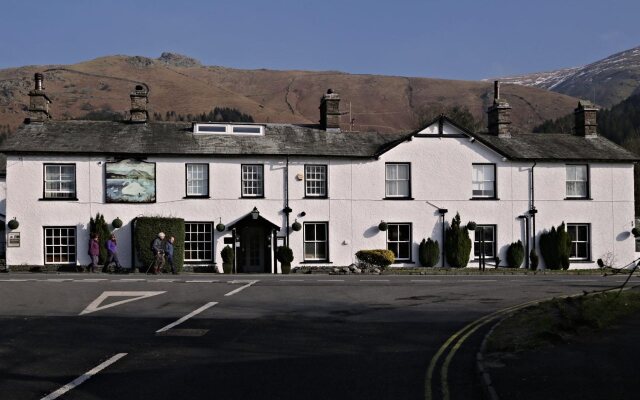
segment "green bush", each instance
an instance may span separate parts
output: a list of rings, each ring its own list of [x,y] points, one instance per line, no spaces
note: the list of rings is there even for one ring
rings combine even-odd
[[[440,255],[439,245],[438,240],[434,241],[430,238],[426,239],[428,240],[423,239],[419,246],[419,261],[423,267],[432,267],[436,266],[439,261]]]
[[[234,252],[232,248],[228,245],[222,249],[221,253],[221,257],[223,261],[223,270],[225,274],[231,274],[233,271],[234,258],[235,258]]]
[[[283,274],[289,274],[291,269],[291,263],[294,259],[293,252],[289,247],[285,246],[279,246],[276,250],[276,256],[277,260],[281,263],[281,269]]]
[[[533,271],[537,270],[537,268],[539,264],[539,257],[535,249],[531,249],[530,254],[530,269]]]
[[[90,217],[89,229],[91,234],[96,233],[99,237],[99,246],[100,250],[99,259],[99,265],[105,265],[107,261],[108,254],[106,246],[106,241],[109,240],[111,233],[105,220],[103,215],[97,212],[95,219]]]
[[[469,236],[467,227],[462,228],[460,225],[460,217],[458,212],[453,219],[450,226],[446,229],[445,244],[445,255],[449,266],[456,268],[462,268],[467,266],[470,257],[471,247],[471,240]]]
[[[520,268],[524,260],[525,256],[525,250],[522,242],[519,240],[510,244],[507,251],[507,263],[509,267],[516,268]]]
[[[543,231],[540,237],[540,251],[545,262],[546,268],[554,270],[563,269],[568,269],[570,264],[569,259],[571,244],[571,240],[570,236],[566,231],[564,221],[558,228],[552,227],[550,231]]]
[[[371,250],[361,250],[356,253],[356,257],[360,262],[369,266],[380,267],[378,268],[384,269],[390,265],[395,261],[395,256],[393,251],[385,249],[375,249]]]
[[[184,220],[180,218],[162,217],[138,217],[133,222],[134,246],[137,260],[141,265],[137,266],[146,269],[155,260],[151,248],[151,244],[159,232],[164,232],[166,236],[165,240],[172,236],[175,237],[174,248],[174,264],[179,272],[183,269],[184,259],[184,247],[185,229]]]

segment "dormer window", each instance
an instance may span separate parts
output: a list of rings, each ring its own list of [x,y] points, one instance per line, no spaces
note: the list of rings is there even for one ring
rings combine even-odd
[[[228,124],[206,123],[193,123],[193,134],[204,135],[218,134],[225,135],[252,136],[264,136],[264,125],[242,125]]]

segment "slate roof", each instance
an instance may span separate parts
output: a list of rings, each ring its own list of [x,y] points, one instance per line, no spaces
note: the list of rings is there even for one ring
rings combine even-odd
[[[191,123],[181,122],[152,122],[141,124],[105,121],[48,121],[43,124],[24,124],[0,146],[0,152],[18,154],[94,154],[124,156],[164,155],[171,156],[189,155],[216,156],[304,156],[366,158],[374,158],[417,135],[419,131],[411,133],[345,132],[327,132],[314,126],[283,124],[260,124],[265,126],[265,136],[211,135],[193,134]],[[517,133],[510,138],[501,138],[485,133],[473,133],[465,130],[445,116],[441,116],[433,122],[440,120],[449,122],[464,132],[508,159],[522,161],[639,162],[639,157],[601,136],[590,138],[567,134]],[[0,175],[3,168],[0,164]]]
[[[24,124],[0,146],[0,151],[7,153],[86,154],[121,155],[217,155],[221,156],[242,155],[275,155],[324,156],[370,158],[385,144],[407,136],[407,133],[386,134],[373,132],[327,132],[314,127],[286,124],[262,124],[265,128],[265,136],[249,136],[206,134],[193,134],[191,123],[159,122],[152,122],[141,124],[105,121],[74,121],[48,121],[43,124]]]

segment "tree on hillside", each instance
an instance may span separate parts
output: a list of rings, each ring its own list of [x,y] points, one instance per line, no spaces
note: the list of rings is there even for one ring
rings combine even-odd
[[[415,125],[416,129],[421,129],[425,127],[439,116],[443,114],[460,126],[472,132],[475,132],[483,126],[483,122],[476,119],[467,107],[455,105],[456,106],[445,106],[426,108],[421,109],[416,113],[417,121]]]

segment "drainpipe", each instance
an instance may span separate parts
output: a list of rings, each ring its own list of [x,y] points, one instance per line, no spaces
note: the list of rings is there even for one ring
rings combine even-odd
[[[524,236],[525,242],[525,247],[526,251],[525,256],[525,266],[528,270],[530,268],[530,264],[529,251],[530,253],[529,244],[529,220],[527,215],[521,215],[517,217],[517,218],[521,220],[524,220],[525,224],[525,232]]]
[[[535,207],[535,186],[534,173],[534,169],[537,164],[537,161],[535,161],[531,168],[531,206],[529,210],[529,214],[532,220],[532,247],[535,251],[536,247],[536,232],[535,217],[538,211]]]
[[[286,229],[285,246],[289,248],[289,238],[290,232],[289,225],[290,221],[289,219],[289,215],[292,211],[289,205],[289,177],[288,179],[289,173],[289,156],[287,153],[284,175],[285,205],[283,211],[286,217]]]
[[[445,214],[449,211],[446,209],[439,208],[437,211],[441,215],[442,221],[442,268],[446,267],[445,266],[445,237],[446,233],[445,228]]]

